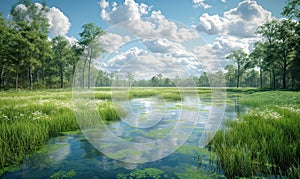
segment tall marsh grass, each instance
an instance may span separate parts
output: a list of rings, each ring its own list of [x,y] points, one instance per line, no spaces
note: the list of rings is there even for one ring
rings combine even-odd
[[[217,160],[219,169],[223,170],[228,178],[243,177],[269,177],[282,176],[294,178],[300,175],[300,92],[269,91],[271,92],[258,92],[247,95],[241,96],[241,104],[248,106],[251,110],[244,115],[227,123],[225,129],[218,132],[209,145],[216,154],[215,160]]]
[[[71,98],[72,100],[72,94],[71,90],[47,90],[43,91],[17,91],[0,92],[0,101],[0,175],[9,169],[13,165],[19,164],[21,162],[33,152],[40,148],[49,138],[60,135],[62,132],[75,130],[79,129],[78,122],[72,107]],[[98,114],[101,116],[102,120],[106,120],[110,121],[119,119],[110,101],[101,101],[97,106]]]

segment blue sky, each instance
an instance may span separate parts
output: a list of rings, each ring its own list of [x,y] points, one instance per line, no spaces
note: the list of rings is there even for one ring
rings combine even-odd
[[[166,18],[177,21],[186,25],[197,25],[199,24],[198,20],[201,15],[206,12],[211,15],[216,14],[221,15],[225,12],[237,6],[240,1],[236,0],[228,0],[224,3],[219,0],[214,0],[205,2],[213,7],[206,9],[200,7],[198,8],[193,8],[193,0],[136,0],[135,2],[139,3],[143,3],[152,6],[152,10],[161,10],[162,13]],[[99,0],[46,0],[48,7],[56,7],[62,11],[69,19],[71,26],[68,35],[78,38],[78,34],[81,30],[81,26],[86,23],[93,22],[104,29],[108,28],[108,24],[100,18],[100,13],[101,9],[99,5]],[[282,10],[285,4],[285,0],[276,0],[276,4],[273,0],[257,0],[257,3],[267,10],[271,12],[274,17],[280,18]],[[0,10],[6,18],[13,4],[17,3],[17,0],[0,0]],[[121,4],[124,0],[116,0],[117,4]],[[42,2],[40,1],[33,0],[33,2]],[[114,1],[108,1],[111,3]]]
[[[173,77],[179,74],[184,74],[183,68],[197,77],[203,71],[216,71],[221,69],[214,68],[221,65],[221,67],[228,63],[225,57],[234,50],[241,49],[247,53],[251,52],[254,43],[258,41],[262,38],[254,33],[259,26],[271,19],[282,19],[281,13],[286,1],[284,0],[263,0],[154,0],[48,0],[47,5],[51,10],[45,15],[49,19],[50,27],[50,37],[58,35],[64,36],[71,42],[78,40],[82,25],[92,22],[109,32],[101,38],[101,42],[105,50],[110,53],[116,53],[113,55],[107,55],[110,57],[105,64],[108,71],[124,69],[137,74],[145,74],[148,68],[147,76],[153,76],[157,71]],[[11,8],[17,1],[15,0],[0,0],[0,11],[7,17]],[[130,43],[134,41],[133,35],[145,40],[138,41],[140,43]],[[20,5],[16,7],[26,11],[26,7]],[[132,34],[124,34],[125,31],[130,31]],[[41,0],[36,0],[32,2],[41,2]],[[127,30],[121,32],[122,27]],[[123,21],[127,23],[120,26]],[[174,22],[179,22],[182,26]],[[149,37],[155,37],[150,40]]]

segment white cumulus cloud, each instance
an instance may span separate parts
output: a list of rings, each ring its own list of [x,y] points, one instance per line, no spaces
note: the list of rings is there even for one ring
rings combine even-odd
[[[99,3],[99,4],[102,9],[106,9],[109,5],[109,3],[105,0],[101,0]]]
[[[102,9],[101,14],[102,19],[106,21],[111,24],[117,24],[125,21],[132,20],[136,20],[140,19],[143,14],[147,14],[150,8],[150,7],[144,4],[139,4],[137,3],[133,0],[125,0],[124,4],[117,6],[116,7],[116,3],[114,7],[110,12],[101,6]]]
[[[206,4],[205,1],[206,0],[193,0],[193,7],[197,8],[200,7],[204,8],[205,9],[211,8],[211,5]]]
[[[62,35],[60,36],[65,36],[68,32],[70,28],[71,24],[67,16],[65,16],[63,12],[57,8],[55,7],[51,7],[48,12],[47,12],[43,15],[48,19],[49,23],[49,31],[53,36]],[[23,4],[19,4],[14,8],[17,10],[19,10],[23,12],[25,12],[29,9]],[[34,3],[38,10],[41,10],[43,7],[43,5],[39,3]],[[30,20],[29,18],[28,20]]]
[[[253,45],[257,40],[258,42],[258,38],[255,37],[251,38],[241,38],[233,36],[223,36],[216,38],[216,39],[211,45],[211,47],[217,56],[224,58],[234,50],[242,49],[244,52],[249,53]]]
[[[47,12],[47,17],[49,20],[50,27],[49,28],[50,33],[55,36],[60,35],[66,35],[68,32],[70,28],[71,24],[69,21],[68,17],[65,16],[64,13],[57,8],[55,7],[53,7],[49,9],[49,12]]]
[[[124,4],[115,5],[111,10],[107,8],[102,8],[101,13],[101,18],[107,22],[112,25],[123,23],[122,26],[129,30],[134,34],[142,38],[151,37],[165,38],[165,37],[173,39],[176,41],[184,41],[190,39],[198,38],[199,37],[198,33],[194,30],[188,29],[189,28],[180,27],[174,22],[167,19],[165,17],[160,11],[151,11],[151,7],[145,4],[141,3],[137,3],[133,0],[125,0]],[[147,19],[143,18],[146,15],[151,15]]]
[[[116,72],[126,74],[122,76],[125,76],[129,72],[133,74],[137,79],[148,78],[160,73],[165,77],[173,78],[176,76],[187,77],[193,75],[200,75],[202,67],[198,59],[191,55],[191,53],[174,44],[170,44],[169,42],[164,40],[160,41],[155,40],[153,41],[150,40],[146,42],[151,50],[147,50],[136,47],[133,47],[128,50],[124,52],[121,52],[112,57],[111,59],[107,60],[105,64],[102,64],[102,70],[110,72]],[[176,52],[172,46],[177,46],[176,48],[181,50]],[[157,45],[159,47],[153,47]]]
[[[99,40],[103,47],[106,51],[106,52],[111,53],[117,50],[123,45],[130,41],[130,37],[129,36],[125,36],[123,37],[117,34],[111,33],[107,33],[103,35],[101,35]]]
[[[200,31],[205,32],[209,34],[220,35],[229,35],[241,37],[253,37],[255,36],[254,32],[256,31],[257,27],[261,25],[268,20],[272,18],[271,12],[265,10],[262,6],[258,5],[256,1],[252,0],[246,0],[239,3],[237,7],[225,12],[224,12],[223,16],[215,15],[210,15],[205,13],[199,18],[200,24],[197,28]]]

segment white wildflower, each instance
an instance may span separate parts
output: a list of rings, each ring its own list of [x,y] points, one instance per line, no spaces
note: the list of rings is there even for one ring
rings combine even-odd
[[[33,120],[37,120],[43,118],[43,119],[48,118],[48,115],[40,111],[36,111],[32,113],[31,119]]]
[[[300,109],[298,108],[299,109],[289,106],[284,106],[282,107],[281,108],[281,109],[285,109],[291,111],[291,112],[300,114]]]
[[[8,118],[9,117],[3,114],[3,116],[2,117],[7,120],[11,120]]]

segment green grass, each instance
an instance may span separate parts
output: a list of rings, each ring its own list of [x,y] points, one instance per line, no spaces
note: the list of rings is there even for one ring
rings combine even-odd
[[[247,107],[248,111],[245,115],[239,117],[227,123],[224,130],[218,132],[214,139],[209,144],[213,150],[212,154],[212,158],[219,168],[221,170],[225,172],[226,177],[230,178],[239,177],[265,177],[271,175],[282,175],[297,179],[300,175],[300,92],[276,91],[260,91],[256,89],[227,89],[228,97],[233,97],[239,100],[239,104]],[[112,121],[119,120],[119,114],[127,115],[120,110],[116,113],[115,108],[110,101],[111,97],[111,88],[97,88],[95,91],[95,103],[90,103],[91,107],[96,107],[97,110],[81,110],[76,115],[91,115],[84,121],[77,120],[74,112],[72,108],[72,93],[71,89],[63,90],[21,91],[8,91],[0,93],[0,175],[5,171],[10,170],[12,165],[16,165],[42,146],[49,138],[63,134],[64,132],[78,130],[78,122],[82,126],[90,127],[99,124],[99,119],[94,119],[95,115],[99,115],[103,121]],[[165,99],[181,100],[180,93],[177,88],[132,88],[129,92],[129,98],[142,98],[155,96],[159,96]],[[201,99],[210,99],[213,93],[211,89],[198,88],[197,91]],[[91,95],[82,93],[82,97],[87,96],[84,100],[91,101]],[[194,89],[185,89],[184,94],[191,93],[195,93]],[[90,109],[82,100],[83,109]]]
[[[72,99],[72,89],[46,90],[37,90],[31,91],[21,90],[17,91],[11,90],[0,93],[0,175],[4,172],[12,169],[12,166],[20,164],[25,158],[30,156],[33,152],[38,150],[50,138],[56,136],[61,135],[65,132],[78,130],[79,126],[84,129],[86,127],[88,128],[99,124],[99,117],[105,122],[119,120],[119,116],[127,115],[121,109],[116,112],[112,102],[110,102],[111,96],[111,88],[96,88],[94,91],[97,111],[90,109],[87,103],[91,101],[93,96],[90,92],[79,94],[82,99],[82,108],[75,114],[73,110]],[[129,94],[129,98],[139,98],[157,96],[167,99],[177,100],[181,100],[181,96],[177,88],[131,88]],[[208,89],[202,89],[197,92],[206,94],[211,91]],[[76,120],[76,114],[79,118],[84,115],[84,120]],[[185,92],[194,93],[193,89],[186,89]],[[95,107],[95,103],[90,103],[91,107]]]
[[[17,165],[35,151],[37,151],[49,138],[60,135],[64,132],[77,130],[79,129],[78,122],[72,107],[72,92],[69,88],[68,90],[55,90],[33,91],[8,91],[0,93],[0,171],[0,175],[7,170],[11,170],[13,165]],[[115,111],[111,101],[102,101],[97,104],[97,110],[103,121],[108,121],[119,120],[119,118]]]
[[[270,91],[268,92],[255,92],[241,95],[240,104],[247,106],[250,110],[245,115],[227,123],[225,129],[218,132],[209,145],[216,154],[215,160],[218,162],[219,168],[223,170],[228,178],[240,177],[271,176],[287,176],[293,178],[300,175],[300,127],[300,92],[276,91]]]
[[[208,96],[210,96],[211,92],[212,92],[210,88],[187,88],[165,87],[132,87],[134,88],[127,89],[117,88],[113,89],[113,95],[111,89],[109,88],[96,88],[94,92],[95,92],[95,99],[111,99],[112,97],[116,98],[120,98],[126,96],[127,94],[129,99],[136,98],[144,98],[156,96],[163,97],[161,98],[172,100],[181,100],[184,95],[191,94],[196,95],[198,91],[199,96],[203,95]]]

